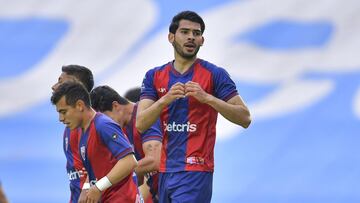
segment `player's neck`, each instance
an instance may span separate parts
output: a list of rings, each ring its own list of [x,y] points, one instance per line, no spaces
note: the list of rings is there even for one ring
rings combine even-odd
[[[86,110],[85,109],[83,120],[81,127],[83,131],[84,133],[90,125],[90,124],[94,118],[96,114],[95,110],[91,108],[90,108]]]
[[[196,61],[197,57],[193,57],[192,59],[186,59],[182,57],[175,57],[175,60],[173,65],[174,65],[175,70],[182,74],[186,72],[191,67],[195,61]]]
[[[126,114],[125,113],[126,120],[125,118],[124,126],[128,125],[129,122],[130,124],[133,113],[134,109],[135,106],[134,103],[131,102],[125,106],[125,110]]]

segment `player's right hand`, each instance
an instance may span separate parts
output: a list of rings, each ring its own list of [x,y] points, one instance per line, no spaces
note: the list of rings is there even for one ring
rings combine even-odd
[[[178,82],[174,84],[166,94],[164,97],[163,97],[166,103],[169,104],[173,101],[180,98],[184,98],[185,96],[185,85],[183,83],[179,82]]]

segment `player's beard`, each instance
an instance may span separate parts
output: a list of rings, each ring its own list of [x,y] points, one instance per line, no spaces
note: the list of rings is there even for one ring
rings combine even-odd
[[[198,46],[197,44],[196,47],[193,53],[186,53],[183,51],[183,47],[177,42],[176,41],[175,39],[174,42],[172,44],[176,52],[182,57],[186,59],[190,59],[188,60],[195,58],[200,48],[199,44]]]

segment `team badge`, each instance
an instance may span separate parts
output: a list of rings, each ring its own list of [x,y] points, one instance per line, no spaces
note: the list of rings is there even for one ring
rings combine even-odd
[[[86,149],[85,146],[81,146],[80,150],[82,159],[85,160],[86,159],[85,152]]]
[[[66,137],[65,140],[65,150],[68,151],[68,143],[69,145],[68,137]]]
[[[114,133],[112,136],[112,137],[114,140],[117,139],[118,135]]]

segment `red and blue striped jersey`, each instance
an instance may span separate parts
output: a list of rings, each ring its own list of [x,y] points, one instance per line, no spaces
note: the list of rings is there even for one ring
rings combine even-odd
[[[131,144],[133,144],[135,153],[136,159],[139,160],[145,157],[145,156],[142,145],[146,142],[152,140],[154,140],[162,142],[162,135],[160,123],[160,119],[159,119],[147,130],[143,133],[140,133],[136,128],[136,118],[137,108],[138,104],[136,103],[134,106],[134,110],[133,110],[130,122],[124,127],[124,132],[127,136]]]
[[[87,130],[81,135],[79,147],[80,155],[89,177],[90,183],[92,184],[96,181],[107,175],[110,171],[120,159],[133,152],[133,150],[126,136],[124,135],[120,126],[107,116],[101,113],[97,113]],[[133,179],[133,173],[132,173],[118,183],[113,185],[102,193],[101,202],[135,202],[138,196],[138,192],[137,185]]]
[[[79,152],[78,148],[79,144],[79,139],[81,135],[81,130],[80,128],[72,130],[68,129],[70,128],[65,128],[63,136],[63,148],[67,162],[66,163],[66,168],[70,183],[70,190],[71,194],[69,203],[77,203],[82,189],[82,187],[86,179],[86,176],[81,176],[80,170],[81,171],[83,167],[82,159],[81,161]]]
[[[194,97],[188,97],[175,100],[162,111],[160,118],[162,123],[163,137],[163,144],[161,156],[160,172],[199,171],[213,171],[214,167],[214,149],[216,134],[216,124],[218,112],[210,106],[199,102]],[[171,86],[178,82],[184,83],[191,81],[199,83],[203,90],[224,101],[227,101],[238,94],[235,84],[225,69],[218,67],[211,63],[198,58],[186,73],[180,74],[173,66],[173,62],[152,69],[147,72],[143,81],[140,100],[146,98],[156,101],[168,92]]]
[[[125,126],[124,131],[124,132],[127,136],[131,144],[133,144],[135,153],[136,159],[139,160],[145,157],[145,156],[142,145],[146,142],[148,141],[155,140],[161,142],[163,137],[162,135],[160,123],[160,119],[159,119],[147,130],[143,133],[140,133],[136,128],[136,115],[137,111],[138,103],[135,103],[130,122]],[[157,181],[152,181],[159,179],[157,178],[158,174],[154,175],[150,176],[147,182],[152,192],[152,195],[156,195],[157,193],[158,188]]]

